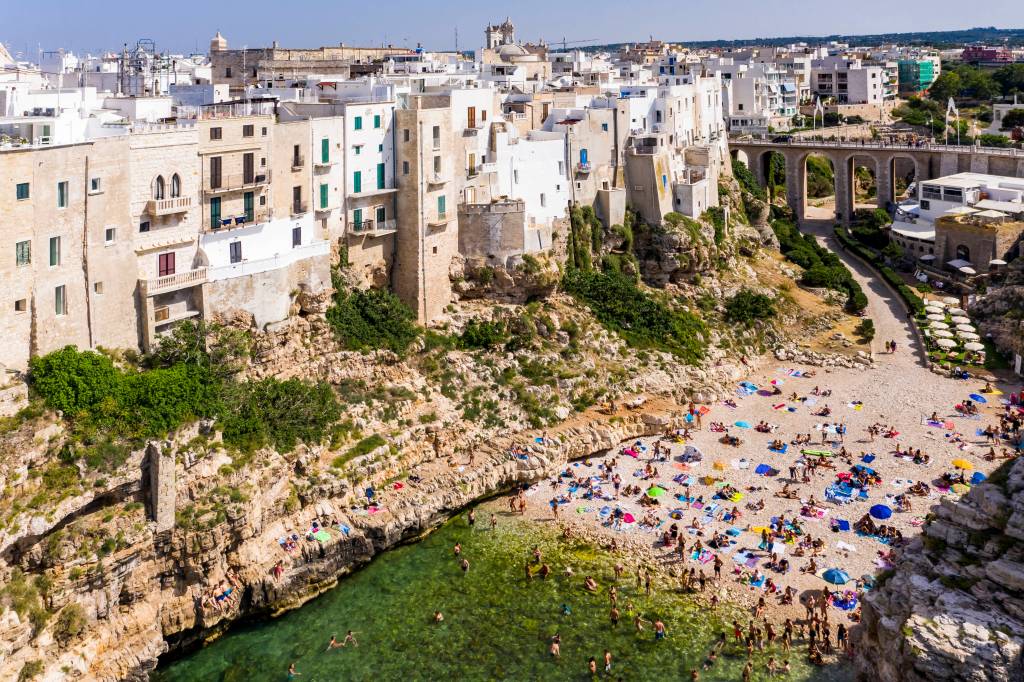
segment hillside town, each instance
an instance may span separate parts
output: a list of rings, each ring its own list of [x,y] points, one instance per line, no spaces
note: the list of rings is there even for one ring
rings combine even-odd
[[[143,38],[104,53],[0,45],[0,224],[5,232],[0,311],[0,678],[16,680],[367,679],[598,679],[654,679],[1019,680],[1024,672],[1024,129],[1024,40],[859,43],[853,38],[710,44],[526,40],[509,16],[483,26],[466,50],[405,45],[239,46],[230,31],[215,30],[205,52],[180,53]]]

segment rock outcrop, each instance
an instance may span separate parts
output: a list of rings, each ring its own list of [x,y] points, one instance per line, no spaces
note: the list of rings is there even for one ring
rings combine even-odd
[[[855,662],[861,679],[883,682],[993,681],[1006,682],[1024,680],[1024,496],[1024,458],[1000,467],[984,484],[975,487],[958,502],[944,497],[921,536],[905,549],[894,570],[881,576],[879,587],[866,594]]]

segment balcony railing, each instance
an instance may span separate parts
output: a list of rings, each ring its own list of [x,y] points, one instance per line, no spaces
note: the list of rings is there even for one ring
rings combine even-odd
[[[434,172],[429,174],[427,180],[428,184],[435,185],[439,185],[444,184],[448,182],[448,178],[440,173]]]
[[[591,171],[591,164],[588,162],[579,162],[577,165],[577,172],[584,174],[589,174]]]
[[[395,192],[398,190],[393,179],[389,182],[386,182],[384,186],[380,187],[375,185],[368,188],[364,186],[357,192],[353,192],[349,194],[349,198],[357,199],[367,197]]]
[[[248,225],[261,223],[269,221],[270,217],[269,211],[262,211],[249,214],[244,214],[233,216],[220,216],[210,218],[210,228],[214,230],[224,230]]]
[[[142,291],[144,296],[151,296],[203,284],[207,281],[207,267],[203,267],[151,279],[141,280]]]
[[[339,162],[334,159],[323,160],[323,157],[318,157],[313,163],[314,169],[319,171],[328,170]]]
[[[301,202],[292,202],[291,213],[292,217],[302,215],[308,212],[308,203],[299,201]]]
[[[488,163],[483,163],[479,165],[480,173],[484,174],[493,173],[497,172],[497,164],[493,162]]]
[[[366,220],[351,225],[351,234],[377,236],[387,234],[396,231],[397,227],[394,219],[382,221]]]
[[[167,199],[157,199],[149,200],[147,204],[147,213],[152,216],[156,217],[177,214],[187,212],[192,206],[192,197],[176,197]]]
[[[292,170],[299,170],[305,166],[305,157],[302,155],[293,156],[292,163]]]
[[[271,179],[271,173],[268,169],[257,173],[249,175],[243,174],[221,175],[219,179],[209,176],[204,179],[203,193],[207,195],[213,195],[258,188],[269,184]]]
[[[454,215],[446,211],[444,212],[439,212],[434,219],[428,219],[427,223],[430,228],[439,228],[445,226],[454,219]]]

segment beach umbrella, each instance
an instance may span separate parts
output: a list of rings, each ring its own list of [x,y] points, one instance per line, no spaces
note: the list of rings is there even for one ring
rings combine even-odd
[[[938,329],[930,333],[935,337],[938,338],[953,338],[954,334],[947,330]]]
[[[976,270],[970,267],[965,266],[958,269],[962,274],[969,275],[973,275],[977,274]]]
[[[869,511],[871,516],[877,519],[884,520],[890,518],[892,515],[892,509],[885,505],[878,504],[871,507]]]
[[[956,342],[951,339],[939,339],[936,343],[939,347],[949,349],[956,347]]]
[[[944,311],[942,307],[935,305],[928,305],[925,309],[927,313],[932,314],[942,314]]]
[[[749,422],[745,421],[736,421],[734,425],[737,427],[742,428],[751,428],[751,426]]]
[[[983,396],[977,393],[969,394],[969,398],[974,401],[983,404],[987,403],[987,399]]]
[[[659,486],[651,486],[647,491],[648,496],[654,499],[658,498],[667,491]]]
[[[943,322],[945,319],[944,315],[935,313],[927,315],[927,319],[931,321],[938,322]]]
[[[1007,261],[1000,259],[993,259],[989,261],[989,265],[994,265],[998,266],[1007,265]]]
[[[968,314],[961,308],[957,307],[950,307],[947,312],[951,315],[960,316],[964,316]]]
[[[981,337],[977,333],[973,332],[958,331],[956,335],[962,339],[975,342],[979,341]],[[981,346],[983,347],[976,350],[981,350],[985,347]]]
[[[941,329],[946,330],[950,328],[948,324],[944,322],[933,322],[929,325],[931,329]]]
[[[830,583],[839,585],[844,584],[850,580],[849,575],[841,569],[837,568],[830,568],[824,572],[822,576],[825,581]]]
[[[952,322],[955,324],[970,324],[970,319],[966,317],[960,315],[952,317]]]
[[[958,469],[971,470],[975,467],[972,463],[964,459],[955,459],[952,463],[953,466]]]
[[[953,306],[959,305],[959,300],[954,297],[945,297],[941,299],[942,303]]]
[[[965,323],[961,323],[956,325],[956,329],[960,331],[974,332],[977,330],[972,325]]]
[[[970,490],[970,486],[965,484],[960,483],[956,483],[951,486],[952,491],[957,494],[964,494]]]
[[[964,345],[965,350],[972,351],[982,351],[986,347],[982,344],[977,342],[972,341]]]

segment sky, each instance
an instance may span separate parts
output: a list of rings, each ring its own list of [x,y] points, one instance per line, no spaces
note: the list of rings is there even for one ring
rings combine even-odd
[[[218,30],[229,40],[229,47],[264,46],[276,40],[284,47],[309,47],[334,44],[415,46],[419,42],[429,49],[453,49],[457,29],[460,49],[471,50],[482,45],[484,25],[511,17],[521,40],[624,42],[644,40],[651,36],[668,41],[731,39],[796,35],[852,34],[962,29],[977,26],[1024,29],[1024,0],[990,0],[971,4],[958,0],[897,1],[891,0],[858,0],[854,2],[830,0],[676,0],[642,3],[625,0],[584,0],[580,1],[520,0],[503,5],[456,0],[178,0],[174,2],[53,0],[37,3],[11,0],[1,13],[0,40],[24,59],[33,59],[37,51],[63,47],[79,52],[115,49],[144,37],[156,41],[158,50],[176,52],[207,51],[210,37]]]

